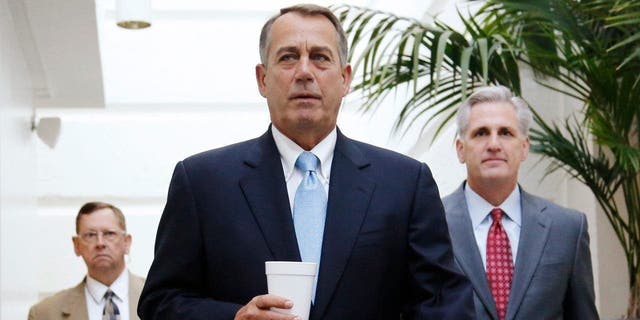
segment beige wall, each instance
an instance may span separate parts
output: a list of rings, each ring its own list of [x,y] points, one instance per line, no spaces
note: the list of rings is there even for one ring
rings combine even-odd
[[[535,193],[562,205],[582,211],[586,214],[589,226],[590,242],[594,275],[596,302],[601,318],[606,319],[618,318],[625,313],[628,300],[628,281],[626,263],[621,247],[611,228],[609,223],[589,188],[578,181],[569,177],[564,171],[560,170],[544,178],[548,162],[538,162],[540,156],[533,154],[521,170],[521,180],[525,186]],[[581,105],[578,101],[545,88],[538,85],[532,80],[524,80],[523,85],[523,96],[547,121],[561,121],[581,109]],[[523,79],[532,79],[531,72],[524,72]]]
[[[601,316],[603,319],[608,318],[618,318],[626,313],[629,298],[628,281],[628,274],[626,262],[623,250],[611,226],[601,208],[597,206],[596,215],[596,221],[598,227],[595,231],[591,231],[592,241],[596,243],[598,249],[594,254],[594,258],[598,269],[599,289],[596,293],[599,297],[601,302],[600,307]]]

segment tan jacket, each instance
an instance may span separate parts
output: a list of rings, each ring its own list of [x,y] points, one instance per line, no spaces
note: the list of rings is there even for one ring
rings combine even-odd
[[[28,320],[56,320],[60,319],[69,320],[84,320],[88,319],[88,314],[84,289],[86,277],[83,281],[76,286],[59,292],[52,296],[48,297],[31,307],[28,316]],[[129,307],[131,320],[140,320],[136,313],[139,298],[144,284],[145,279],[141,277],[129,273]]]

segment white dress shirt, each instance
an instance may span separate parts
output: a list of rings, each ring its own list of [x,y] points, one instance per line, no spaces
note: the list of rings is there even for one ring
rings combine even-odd
[[[280,132],[273,124],[272,127],[272,134],[277,148],[279,152],[285,178],[290,205],[290,209],[293,215],[293,206],[296,192],[298,187],[304,176],[301,171],[295,169],[295,163],[299,155],[305,150],[299,146],[293,141]],[[320,159],[320,168],[317,175],[322,183],[325,191],[328,196],[330,174],[334,151],[337,138],[337,132],[335,127],[327,136],[310,151]]]
[[[119,310],[121,320],[129,320],[129,274],[126,268],[115,281],[108,287],[87,275],[86,278],[85,291],[85,295],[87,306],[87,310],[89,314],[89,320],[102,320],[102,316],[106,301],[104,296],[108,289],[114,292],[115,295],[113,299]]]
[[[502,217],[501,222],[510,242],[513,264],[515,264],[518,248],[521,225],[522,212],[520,190],[517,185],[505,201],[497,207],[488,202],[465,184],[464,192],[471,220],[476,242],[482,258],[483,265],[486,271],[486,246],[488,234],[492,221],[490,213],[493,208],[501,208],[505,213]]]

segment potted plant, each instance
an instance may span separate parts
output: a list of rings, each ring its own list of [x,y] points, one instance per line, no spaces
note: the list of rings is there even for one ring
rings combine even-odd
[[[550,170],[563,170],[589,187],[610,223],[626,256],[630,295],[627,317],[640,318],[640,0],[551,0],[547,1],[519,0],[506,1],[488,0],[476,11],[462,18],[465,28],[460,32],[440,21],[428,26],[420,21],[359,7],[341,6],[333,8],[345,27],[352,50],[354,69],[360,73],[355,79],[355,90],[361,92],[364,98],[364,109],[370,111],[387,95],[402,86],[408,86],[413,94],[403,106],[396,123],[398,129],[418,125],[425,126],[432,122],[438,123],[436,134],[454,117],[456,107],[476,87],[491,84],[503,84],[520,95],[520,70],[522,66],[531,67],[538,83],[582,101],[580,117],[573,116],[560,123],[549,123],[536,114],[537,127],[531,131],[532,150],[551,160]],[[622,195],[622,201],[616,201],[615,195]]]

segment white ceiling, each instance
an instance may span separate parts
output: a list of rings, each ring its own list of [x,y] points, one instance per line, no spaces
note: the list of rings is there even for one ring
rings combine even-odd
[[[41,107],[90,107],[152,105],[249,105],[263,103],[255,88],[254,67],[258,60],[257,46],[260,27],[279,8],[299,2],[282,0],[272,1],[152,0],[153,19],[151,28],[139,30],[124,30],[115,25],[115,0],[9,0],[16,27],[31,73],[34,86],[36,106]],[[380,0],[353,0],[346,3],[389,11],[402,15],[422,18],[422,14],[443,1],[407,0],[384,1]],[[314,1],[322,5],[329,5],[334,1]]]
[[[97,28],[94,2],[87,0],[10,0],[9,4],[13,15],[16,31],[29,67],[34,86],[36,106],[77,107],[104,107],[104,97],[103,82],[101,70]]]

